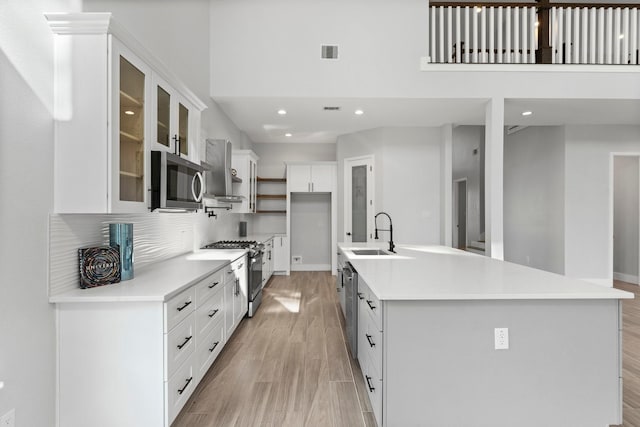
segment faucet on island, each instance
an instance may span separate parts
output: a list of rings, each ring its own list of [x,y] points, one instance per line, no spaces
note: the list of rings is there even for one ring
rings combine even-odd
[[[389,251],[395,253],[395,245],[393,241],[393,229],[391,217],[385,212],[380,212],[375,215],[374,219],[375,231],[375,239],[378,240],[378,231],[389,231],[390,233],[389,247]],[[377,216],[384,214],[389,220],[389,229],[378,229],[377,226]]]

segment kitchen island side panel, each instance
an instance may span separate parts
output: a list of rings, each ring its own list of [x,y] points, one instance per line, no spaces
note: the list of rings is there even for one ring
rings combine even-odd
[[[457,301],[385,301],[384,350],[384,403],[383,416],[385,426],[515,426],[523,427],[560,426],[600,427],[621,423],[621,416],[619,300],[511,300]],[[509,328],[509,350],[494,350],[494,328]]]
[[[58,304],[59,400],[59,423],[60,427],[164,426],[163,349],[164,345],[163,324],[163,304],[159,302],[98,302],[94,303],[80,303]]]

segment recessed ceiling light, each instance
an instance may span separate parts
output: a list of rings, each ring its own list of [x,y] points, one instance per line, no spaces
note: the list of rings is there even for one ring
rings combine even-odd
[[[620,34],[619,37],[619,39],[624,39],[624,34]]]
[[[363,115],[364,113],[364,111],[360,109],[356,109],[354,113],[357,115]]]
[[[286,115],[287,113],[287,111],[283,109],[281,109],[276,112],[280,115]]]
[[[532,111],[524,111],[523,113],[522,111],[522,116],[528,116],[532,115]]]
[[[126,110],[124,113],[127,115],[133,115],[135,114],[134,111],[130,110]]]
[[[286,133],[285,135],[286,137],[290,137],[293,135],[290,133]]]

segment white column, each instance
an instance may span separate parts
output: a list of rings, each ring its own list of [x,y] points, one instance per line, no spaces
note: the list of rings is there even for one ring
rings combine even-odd
[[[485,114],[485,247],[486,255],[500,260],[504,260],[503,213],[503,200],[504,136],[504,98],[494,97],[487,104]]]
[[[452,246],[452,190],[452,158],[453,128],[452,124],[446,124],[442,126],[441,155],[441,222],[441,234],[440,239],[441,245],[448,246]]]

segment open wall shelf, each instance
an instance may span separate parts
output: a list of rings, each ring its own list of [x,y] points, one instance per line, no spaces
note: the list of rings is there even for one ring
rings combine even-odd
[[[272,214],[286,214],[286,209],[285,209],[287,197],[286,192],[286,178],[273,178],[257,177],[258,189],[257,199],[258,207],[255,213]]]

